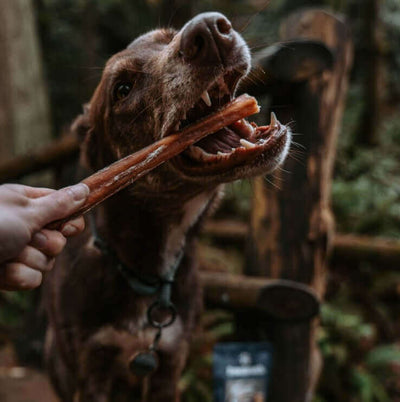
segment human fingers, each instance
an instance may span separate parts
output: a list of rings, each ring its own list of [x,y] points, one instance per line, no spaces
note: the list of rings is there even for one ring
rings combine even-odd
[[[61,233],[66,237],[68,237],[76,235],[84,230],[85,226],[85,222],[83,217],[79,217],[79,218],[74,219],[65,223],[61,229]]]
[[[85,184],[81,183],[80,184],[62,189],[51,193],[43,197],[40,197],[32,200],[33,210],[37,227],[40,228],[53,221],[59,219],[61,219],[70,215],[79,209],[84,203],[89,193],[89,189]]]
[[[43,229],[41,231],[34,234],[30,243],[29,243],[32,247],[36,248],[41,251],[45,254],[49,256],[54,257],[58,255],[63,249],[66,243],[66,239],[59,231]]]
[[[18,256],[13,261],[20,263],[29,267],[43,272],[51,270],[54,264],[54,257],[47,255],[41,251],[31,246],[26,246]]]
[[[53,189],[41,187],[36,187],[24,186],[24,192],[27,197],[35,199],[33,198],[36,198],[43,197],[52,193],[58,191]]]
[[[40,187],[33,187],[20,184],[11,183],[1,185],[2,189],[3,188],[14,193],[17,193],[27,198],[36,198],[45,196],[51,193],[56,191],[56,190],[48,188]]]
[[[43,276],[41,272],[37,270],[18,262],[9,262],[11,263],[2,264],[0,267],[0,289],[9,290],[29,290],[39,286],[41,284]]]

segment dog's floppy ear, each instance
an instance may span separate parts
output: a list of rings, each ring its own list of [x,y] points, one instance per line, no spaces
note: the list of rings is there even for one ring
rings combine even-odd
[[[98,170],[113,162],[114,160],[111,150],[112,147],[109,138],[109,116],[110,110],[107,102],[108,96],[108,83],[107,79],[103,77],[96,89],[91,99],[89,104],[84,105],[83,114],[77,117],[72,125],[72,129],[81,141],[81,164],[86,167],[92,170]]]
[[[84,140],[90,128],[89,116],[90,108],[90,104],[88,103],[83,105],[83,113],[75,118],[75,119],[71,125],[71,131],[78,139],[81,144]]]
[[[94,128],[91,122],[90,113],[90,104],[88,103],[83,106],[83,113],[77,117],[76,117],[71,126],[71,131],[77,138],[80,144],[81,151],[80,160],[82,165],[87,168],[95,169],[97,152],[96,137],[93,132]]]

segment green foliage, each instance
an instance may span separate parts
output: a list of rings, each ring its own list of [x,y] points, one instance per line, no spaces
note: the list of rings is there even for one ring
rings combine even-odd
[[[389,368],[393,364],[400,365],[400,347],[397,345],[383,345],[375,348],[369,352],[365,359],[367,367],[372,371],[378,373],[385,374],[384,370]]]
[[[240,219],[242,218],[246,220],[248,217],[250,209],[252,188],[252,182],[249,180],[242,180],[232,183],[228,184],[225,188],[224,193],[224,198],[221,206],[217,212],[219,218],[230,217],[234,216],[235,218]]]
[[[387,0],[383,2],[382,11],[382,18],[385,28],[386,39],[387,43],[386,50],[387,63],[390,73],[387,75],[388,81],[387,89],[390,97],[395,97],[398,99],[400,95],[400,74],[398,73],[400,70],[400,40],[399,42],[400,34],[400,2],[397,0]]]
[[[357,145],[356,133],[358,120],[363,107],[360,87],[354,84],[349,92],[342,133],[339,138],[335,177],[332,190],[333,207],[337,221],[338,229],[344,232],[351,232],[400,238],[400,178],[398,174],[400,170],[400,117],[393,114],[386,117],[382,125],[380,134],[381,142],[380,147],[370,148],[364,148]]]
[[[368,402],[390,402],[391,399],[386,392],[382,384],[375,376],[364,370],[360,368],[353,368],[350,373],[350,383],[356,395],[358,395],[352,400],[358,400]]]
[[[391,365],[399,356],[399,350],[393,345],[386,345],[373,347],[376,339],[376,330],[373,324],[364,319],[361,311],[357,311],[354,306],[345,306],[341,303],[336,306],[336,302],[324,304],[321,312],[322,326],[319,331],[319,345],[324,358],[324,367],[318,396],[316,400],[321,401],[330,400],[339,401],[388,402],[392,400],[387,391],[384,383],[388,374],[394,374],[390,369]]]
[[[318,342],[324,361],[324,366],[318,390],[317,402],[328,401],[354,401],[387,402],[395,400],[400,394],[399,374],[400,362],[400,345],[396,344],[392,324],[398,316],[399,303],[392,303],[389,294],[400,284],[400,274],[392,272],[379,273],[367,264],[358,266],[357,275],[345,280],[340,276],[333,278],[335,293],[330,295],[329,300],[321,307],[321,326],[318,331]]]
[[[212,349],[216,342],[221,341],[233,335],[234,330],[232,316],[223,311],[214,310],[204,313],[202,319],[202,324],[203,332],[196,335],[191,345],[189,360],[186,368],[179,385],[182,392],[182,398],[184,402],[212,402],[212,378],[211,374],[212,360]]]
[[[0,292],[0,327],[6,328],[11,331],[21,328],[24,322],[24,314],[34,307],[33,296],[32,292]]]

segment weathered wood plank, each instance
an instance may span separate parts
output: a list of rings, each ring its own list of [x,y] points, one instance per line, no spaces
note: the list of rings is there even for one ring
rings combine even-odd
[[[45,170],[47,169],[60,167],[78,156],[79,146],[78,140],[72,135],[68,135],[56,141],[52,142],[48,145],[35,151],[29,152],[11,159],[6,160],[0,164],[0,183],[8,182],[19,179],[27,175]]]
[[[365,236],[354,234],[335,233],[332,240],[332,251],[329,260],[329,268],[334,270],[339,266],[344,267],[351,271],[357,268],[358,264],[363,261],[367,261],[378,269],[391,270],[400,270],[400,240],[394,239]],[[245,242],[247,238],[249,227],[244,221],[224,220],[212,220],[205,223],[204,231],[206,235],[211,236],[229,241]]]
[[[205,300],[210,304],[231,309],[245,309],[256,310],[276,319],[283,320],[303,320],[315,317],[319,310],[319,302],[316,295],[312,289],[305,285],[295,282],[286,280],[259,278],[215,272],[209,272],[202,270],[200,273],[200,278],[204,288],[204,292]]]

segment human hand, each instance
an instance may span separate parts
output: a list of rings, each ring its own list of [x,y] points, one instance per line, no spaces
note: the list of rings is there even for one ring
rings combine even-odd
[[[50,222],[67,217],[81,207],[89,194],[88,186],[80,184],[62,189],[58,191],[44,188],[37,188],[14,184],[0,185],[0,289],[9,290],[20,290],[31,289],[41,284],[43,273],[51,269],[54,264],[55,256],[61,252],[65,245],[67,237],[77,234],[84,229],[84,221],[82,217],[75,219],[64,224],[60,230],[51,230],[43,228]]]

